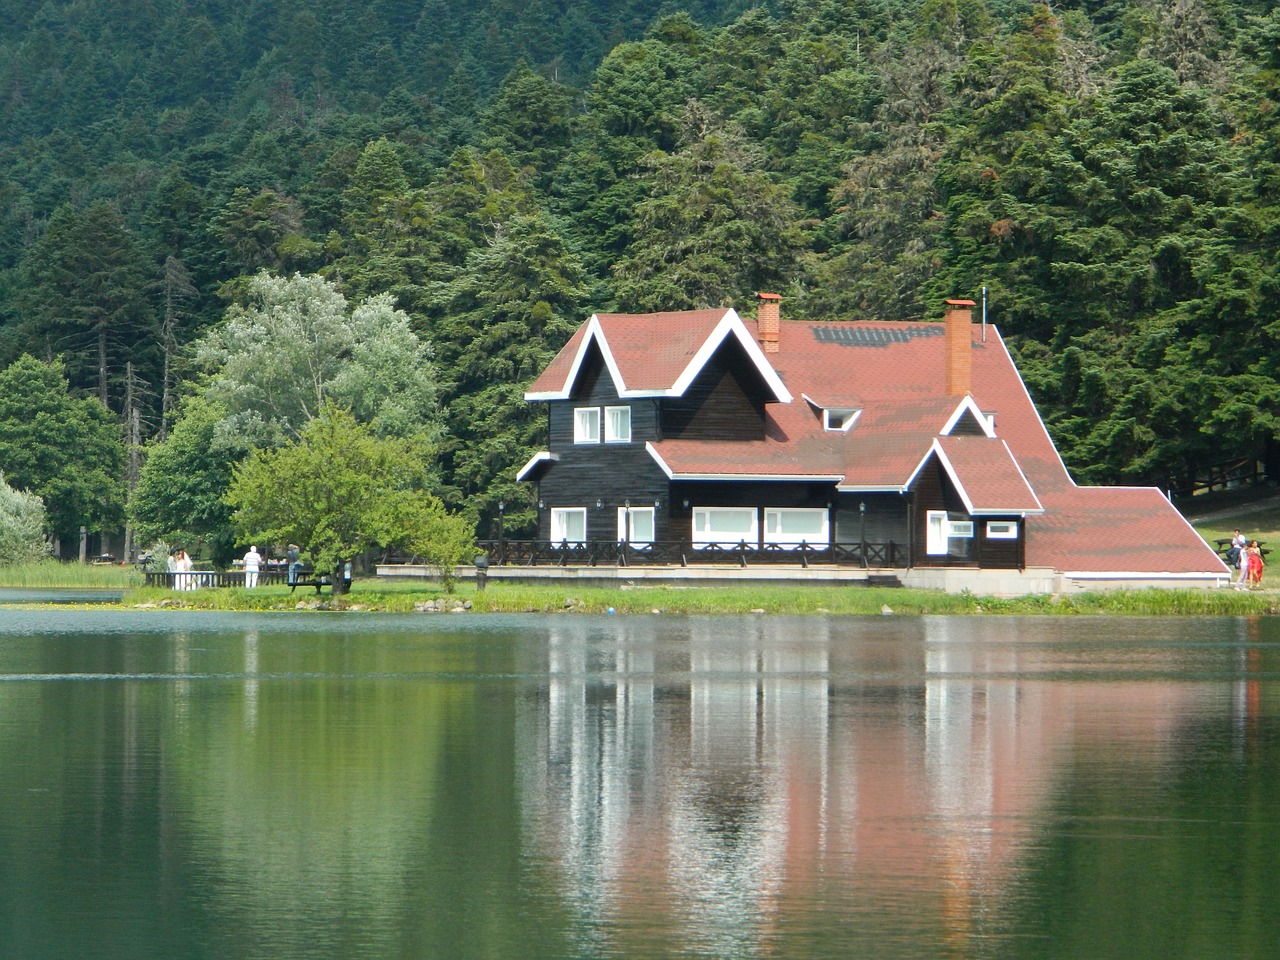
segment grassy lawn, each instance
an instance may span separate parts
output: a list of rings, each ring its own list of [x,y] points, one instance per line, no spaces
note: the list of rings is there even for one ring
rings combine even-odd
[[[1211,545],[1218,539],[1230,538],[1237,527],[1249,540],[1256,539],[1272,546],[1280,546],[1280,498],[1273,502],[1268,501],[1251,506],[1246,505],[1226,516],[1217,514],[1202,520],[1192,513],[1186,513],[1194,527]]]
[[[290,594],[286,586],[178,591],[155,588],[129,589],[119,606],[127,608],[247,611],[344,610],[348,611],[413,612],[430,603],[447,613],[455,608],[475,613],[727,615],[750,614],[922,615],[927,614],[1175,615],[1236,616],[1280,612],[1280,597],[1263,593],[1187,590],[1150,590],[1053,597],[1042,595],[1014,598],[995,598],[921,590],[838,586],[641,586],[612,588],[490,583],[484,592],[464,583],[448,595],[436,584],[355,579],[350,592],[335,602],[327,591],[318,597],[311,588]]]

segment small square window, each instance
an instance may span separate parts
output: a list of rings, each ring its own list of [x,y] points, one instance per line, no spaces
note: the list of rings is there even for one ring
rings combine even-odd
[[[1012,521],[988,521],[986,525],[986,536],[990,539],[1018,539],[1018,526],[1016,522]]]
[[[574,409],[574,443],[600,443],[600,410],[596,407],[584,407]]]

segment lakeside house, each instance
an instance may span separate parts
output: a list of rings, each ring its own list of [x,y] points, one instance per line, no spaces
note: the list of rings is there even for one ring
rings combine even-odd
[[[537,485],[538,541],[521,546],[504,543],[496,563],[553,561],[563,567],[622,565],[630,578],[649,567],[677,568],[685,577],[716,566],[732,577],[759,576],[762,567],[797,566],[811,579],[882,577],[914,586],[1004,594],[1147,586],[1220,586],[1230,573],[1161,491],[1156,488],[1079,486],[1071,479],[995,326],[973,323],[973,301],[950,300],[943,322],[817,322],[782,320],[780,296],[761,293],[755,321],[726,308],[644,314],[596,314],[586,321],[526,392],[526,400],[547,405],[548,446],[520,469],[519,478]]]

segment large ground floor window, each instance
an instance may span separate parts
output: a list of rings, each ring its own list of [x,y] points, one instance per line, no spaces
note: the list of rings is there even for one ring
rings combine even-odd
[[[765,508],[764,543],[793,547],[807,544],[811,546],[826,546],[829,542],[829,512],[822,508]]]
[[[750,544],[758,543],[758,521],[756,509],[747,507],[694,507],[692,521],[692,541],[694,545],[711,543],[733,545],[744,541]]]
[[[573,543],[578,543],[586,541],[586,508],[570,507],[568,508],[552,508],[550,514],[550,539],[556,543],[567,541]]]
[[[655,537],[655,509],[651,507],[624,507],[617,509],[618,531],[618,540],[640,545],[651,543]]]

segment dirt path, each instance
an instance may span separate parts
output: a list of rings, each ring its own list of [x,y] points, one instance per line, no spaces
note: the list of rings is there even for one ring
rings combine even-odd
[[[1196,524],[1237,517],[1259,510],[1280,507],[1280,495],[1239,504],[1233,507],[1200,514],[1183,513],[1189,523]]]

